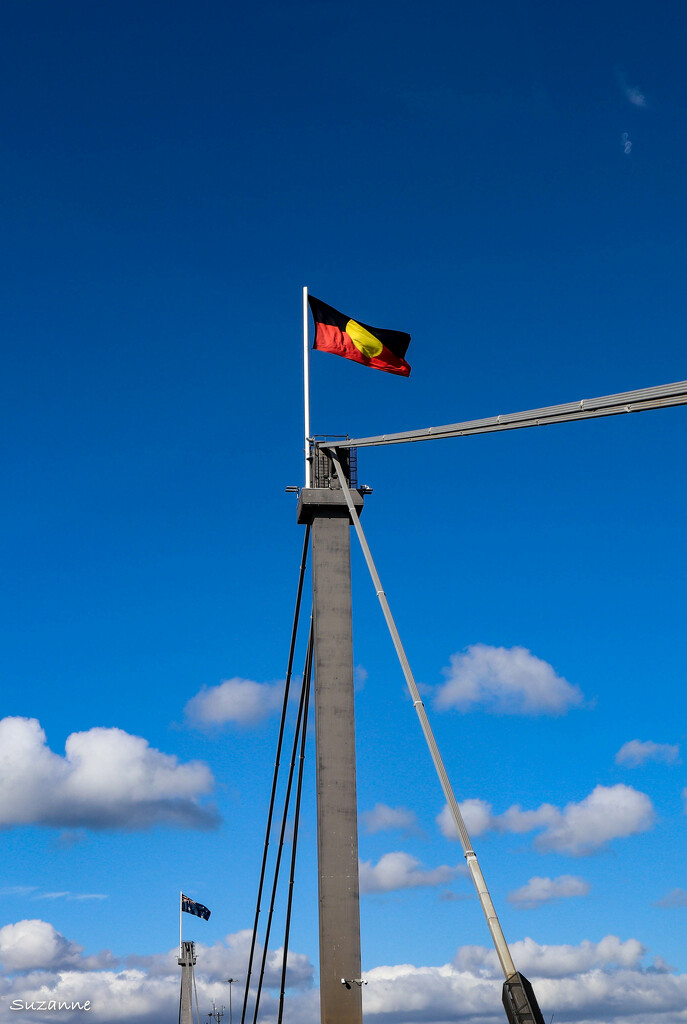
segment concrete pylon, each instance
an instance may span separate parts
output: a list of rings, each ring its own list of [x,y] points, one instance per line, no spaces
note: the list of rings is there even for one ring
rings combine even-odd
[[[362,1024],[361,969],[353,666],[350,565],[350,514],[337,481],[320,472],[315,481],[318,486],[301,490],[298,509],[299,523],[312,523],[312,541],[317,788],[321,1024]],[[352,491],[356,507],[360,510],[364,502],[358,491]]]
[[[183,941],[181,947],[181,954],[178,959],[178,964],[182,967],[179,1018],[180,1024],[193,1024],[193,1001],[194,979],[194,968],[196,961],[193,941]]]

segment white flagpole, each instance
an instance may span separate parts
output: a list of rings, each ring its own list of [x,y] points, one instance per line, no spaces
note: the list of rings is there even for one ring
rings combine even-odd
[[[179,951],[180,959],[183,955],[182,932],[182,896],[183,894],[180,890],[179,914],[180,936]]]
[[[304,384],[304,441],[305,463],[305,487],[310,489],[312,477],[312,467],[310,453],[310,405],[309,382],[309,350],[308,289],[306,285],[303,289],[303,362]]]

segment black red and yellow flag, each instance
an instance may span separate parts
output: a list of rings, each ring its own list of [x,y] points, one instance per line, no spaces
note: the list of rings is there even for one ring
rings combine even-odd
[[[411,368],[404,358],[410,341],[410,335],[404,332],[372,327],[351,318],[312,296],[307,297],[315,323],[316,329],[313,349],[333,353],[365,365],[402,376],[409,376]]]

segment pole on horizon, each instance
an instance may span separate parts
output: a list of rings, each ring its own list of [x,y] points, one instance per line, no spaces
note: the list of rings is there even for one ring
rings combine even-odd
[[[227,983],[229,984],[230,990],[229,998],[230,1000],[230,1007],[229,1024],[233,1024],[232,1015],[232,985],[240,979],[232,978],[227,979]]]
[[[309,376],[309,332],[308,309],[308,288],[304,285],[303,290],[303,366],[304,388],[304,443],[305,465],[305,488],[311,488],[311,472],[312,462],[310,450],[310,399]]]
[[[179,909],[179,932],[180,936],[179,949],[180,950],[179,954],[180,958],[183,954],[182,953],[183,946],[182,939],[182,900],[183,894],[180,890]]]

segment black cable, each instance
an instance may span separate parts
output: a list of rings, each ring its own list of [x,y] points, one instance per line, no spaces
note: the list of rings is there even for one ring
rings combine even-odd
[[[248,1001],[252,968],[258,928],[258,921],[261,910],[261,903],[275,799],[278,781],[279,766],[286,719],[291,678],[297,635],[311,526],[307,524],[302,554],[287,669],[275,763],[265,836],[264,848],[260,876],[251,944],[240,1024],[245,1024],[246,1011]]]
[[[272,890],[264,941],[259,979],[254,1010],[253,1024],[256,1024],[263,982],[273,915],[276,899],[284,840],[287,824],[291,792],[298,748],[301,731],[304,727],[303,722],[303,716],[306,694],[310,689],[306,682],[312,657],[313,633],[311,617],[310,630],[297,719],[292,748],[292,752],[281,823],[278,850],[274,870]]]
[[[301,732],[301,743],[294,816],[293,835],[285,930],[283,949],[283,959],[277,1024],[282,1024],[286,983],[287,963],[295,873],[302,787],[304,770],[305,754],[312,668],[313,635],[311,626],[308,651],[309,656],[304,674],[304,681],[305,695],[303,721]]]

